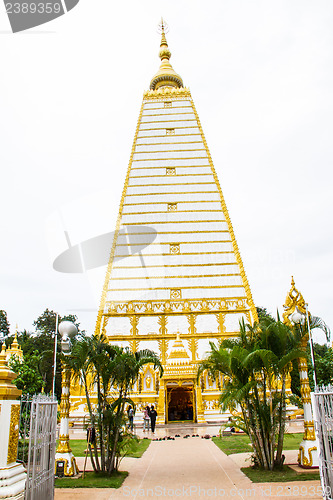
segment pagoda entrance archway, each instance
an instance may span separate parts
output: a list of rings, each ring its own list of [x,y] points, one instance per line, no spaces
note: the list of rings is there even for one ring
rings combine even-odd
[[[173,385],[166,387],[166,419],[167,423],[186,422],[195,422],[195,400],[194,385]]]

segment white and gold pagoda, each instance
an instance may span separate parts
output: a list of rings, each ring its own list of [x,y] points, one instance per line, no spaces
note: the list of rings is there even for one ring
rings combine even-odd
[[[119,214],[97,320],[96,332],[104,332],[111,343],[130,347],[133,351],[148,348],[158,353],[165,369],[162,379],[148,366],[145,370],[132,397],[141,409],[147,404],[156,404],[159,421],[186,420],[201,422],[219,419],[218,403],[221,381],[203,376],[198,384],[196,377],[197,365],[209,349],[209,342],[238,335],[240,318],[252,323],[257,315],[228,212],[196,109],[189,89],[184,87],[182,78],[175,72],[170,63],[170,53],[165,34],[165,26],[162,21],[160,52],[161,66],[144,94],[119,209]],[[72,390],[72,410],[83,411],[84,397]]]

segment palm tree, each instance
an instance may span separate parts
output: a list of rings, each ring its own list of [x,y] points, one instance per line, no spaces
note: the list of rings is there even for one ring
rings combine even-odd
[[[100,450],[100,458],[96,446],[89,446],[91,459],[95,472],[106,472],[110,475],[117,466],[117,450],[124,422],[125,407],[126,403],[134,404],[130,398],[130,394],[139,376],[141,368],[147,364],[152,364],[154,369],[158,369],[162,376],[163,370],[159,358],[153,351],[147,350],[132,352],[127,348],[111,345],[107,342],[106,336],[102,334],[89,337],[83,336],[74,344],[71,355],[66,357],[65,361],[68,367],[72,369],[74,375],[84,387],[88,409],[92,426],[98,429],[98,443]],[[91,394],[93,388],[97,395],[97,405],[92,404]]]
[[[221,372],[225,377],[225,382],[221,397],[221,406],[223,411],[231,407],[239,406],[240,412],[235,418],[234,424],[244,430],[250,437],[254,452],[255,462],[262,468],[271,470],[276,466],[282,465],[282,451],[286,410],[286,379],[290,366],[291,361],[299,357],[301,352],[298,348],[299,340],[291,329],[279,320],[265,318],[253,326],[240,322],[240,336],[236,339],[223,341],[218,348],[211,342],[211,351],[208,358],[199,365],[198,377],[205,369],[213,376]]]

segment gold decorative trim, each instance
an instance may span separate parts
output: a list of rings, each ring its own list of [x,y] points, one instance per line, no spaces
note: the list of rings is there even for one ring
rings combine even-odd
[[[182,295],[181,289],[170,289],[170,299],[172,300],[176,300],[181,299]]]
[[[168,205],[168,212],[171,211],[177,211],[177,214],[182,213],[205,213],[214,212],[220,213],[220,210],[216,209],[212,209],[204,210],[206,209],[196,210],[185,210],[169,209],[169,206],[173,205],[177,205],[178,202],[174,203],[169,203],[165,202],[163,203]],[[122,216],[140,215],[146,215],[161,214],[165,214],[165,211],[144,211],[146,212],[140,211],[142,212],[124,212]],[[188,222],[184,220],[179,222]]]
[[[7,460],[7,464],[11,463],[16,462],[17,457],[17,453],[19,434],[20,407],[20,405],[12,404],[11,408],[10,423],[10,427],[8,445]]]
[[[192,286],[182,286],[182,289],[219,289],[239,288],[244,289],[244,285],[243,284],[237,285],[222,285],[218,284],[213,286],[212,285],[208,286],[204,285]],[[142,288],[136,287],[133,287],[129,288],[109,288],[108,291],[111,292],[119,292],[144,291],[149,289],[148,287]],[[154,290],[168,290],[171,288],[167,287],[155,287],[154,285]]]
[[[66,477],[70,477],[74,476],[78,471],[79,473],[79,469],[77,466],[76,460],[74,456],[71,458],[70,467],[69,464],[68,459],[64,458],[59,458],[55,460],[55,474],[56,472],[56,466],[58,461],[64,461],[65,465],[64,466],[64,476]]]
[[[135,154],[144,154],[151,155],[149,154],[169,153],[182,153],[192,151],[190,152],[197,151],[205,151],[205,149],[203,148],[193,148],[189,149],[175,149],[169,150],[171,149],[161,150],[156,150],[140,151],[136,151]],[[146,144],[146,146],[154,145],[156,144]],[[185,142],[181,144],[187,144],[189,143]],[[168,130],[175,130],[173,129],[165,129]],[[192,157],[195,158],[202,158],[200,157]],[[145,159],[148,161],[150,161],[150,159]],[[172,144],[173,143],[169,143],[168,145]],[[201,144],[201,142],[198,143]],[[203,157],[206,158],[206,156]],[[145,161],[144,160],[140,160],[143,161]]]
[[[300,446],[298,454],[298,464],[301,466],[306,468],[314,466],[313,465],[313,459],[312,452],[318,449],[317,448],[316,446],[315,446],[308,449],[309,460],[305,455],[305,451],[303,446]]]
[[[163,88],[160,88],[156,90],[149,90],[144,92],[143,97],[144,101],[164,100],[169,98],[176,99],[180,98],[191,97],[190,91],[187,87],[176,88],[172,88],[167,87]]]
[[[136,276],[114,277],[110,277],[110,281],[130,280],[134,280],[161,279],[171,279],[204,278],[208,278],[231,277],[240,276],[240,273],[236,273],[228,274],[222,273],[218,274],[214,273],[216,274],[200,275],[185,275],[163,276],[140,276],[142,277]],[[243,287],[245,285],[238,285]]]
[[[219,193],[215,190],[213,191],[196,191],[178,192],[176,193],[177,195],[184,194],[191,194],[189,195],[196,194],[217,194]],[[169,195],[171,194],[166,192],[162,192],[160,193],[149,193],[151,197],[152,196]],[[147,194],[143,193],[135,193],[133,194],[126,194],[126,197],[133,196],[147,196]],[[174,194],[176,194],[175,193],[171,193]]]
[[[220,263],[215,263],[193,264],[182,264],[182,267],[200,267],[217,266],[221,266],[238,265],[236,262],[232,263]],[[165,264],[167,265],[146,265],[143,267],[148,268],[163,268],[167,267],[174,268],[179,268],[179,264],[175,264],[169,265]],[[142,266],[114,266],[113,270],[114,269],[142,269]]]
[[[160,143],[154,142],[140,142],[136,144],[136,148],[143,146],[155,146],[164,145],[162,146],[174,145],[187,144],[185,145],[194,144],[202,144],[202,142],[200,141],[165,141]],[[139,141],[143,138],[138,137]],[[188,136],[188,134],[185,134],[184,137]],[[140,152],[141,154],[140,150],[135,152]],[[198,134],[193,134],[196,135],[200,135]],[[160,136],[163,137],[165,136]]]
[[[203,159],[208,160],[207,156],[187,157],[182,157],[176,156],[173,158],[169,156],[168,158],[159,158],[139,159],[133,159],[133,162],[145,162],[150,161],[148,162],[155,161],[162,162],[162,161],[181,160],[179,161],[192,160],[199,160]],[[172,185],[183,185],[181,184],[169,184]],[[208,184],[206,183],[195,183],[198,184]],[[171,154],[174,151],[170,151]],[[132,186],[133,185],[129,186],[132,187]]]
[[[144,226],[148,225],[167,224],[197,224],[218,223],[226,223],[226,220],[220,219],[212,219],[208,220],[197,220],[189,221],[185,220],[181,221],[174,220],[170,221],[154,221],[136,222],[124,223],[131,226],[139,226],[143,225]]]
[[[126,203],[125,202],[124,207],[130,206],[149,205],[160,205],[160,204],[164,205],[168,202],[164,201],[158,201],[160,202],[155,201],[157,202],[144,202]],[[220,201],[218,200],[194,200],[188,201],[180,200],[176,202],[179,204],[184,204],[203,203],[220,203]],[[148,234],[150,233],[146,233],[144,234]]]
[[[291,322],[289,319],[290,315],[297,309],[301,314],[306,314],[305,302],[303,297],[301,293],[296,289],[295,284],[293,277],[292,276],[291,284],[291,288],[286,298],[285,304],[283,306],[285,310],[283,314],[283,318],[285,323],[291,326]]]
[[[193,313],[200,314],[210,312],[213,314],[218,313],[226,313],[235,312],[244,313],[248,308],[246,297],[241,298],[237,298],[220,299],[222,298],[210,299],[185,299],[173,301],[164,300],[156,301],[118,301],[106,302],[103,315],[108,316],[128,316],[129,314],[144,315],[178,314],[186,314]]]

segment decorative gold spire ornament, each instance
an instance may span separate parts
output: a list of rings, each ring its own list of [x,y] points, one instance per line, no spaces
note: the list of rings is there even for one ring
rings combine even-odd
[[[161,60],[161,64],[159,70],[155,75],[151,81],[150,86],[150,90],[156,90],[161,87],[170,87],[179,88],[183,87],[183,82],[181,77],[174,70],[172,66],[169,61],[171,57],[171,53],[168,46],[165,34],[166,26],[162,18],[159,26],[161,31],[161,40],[159,56]]]

